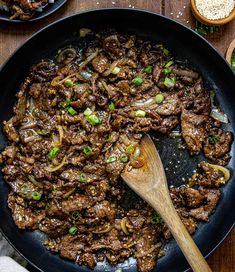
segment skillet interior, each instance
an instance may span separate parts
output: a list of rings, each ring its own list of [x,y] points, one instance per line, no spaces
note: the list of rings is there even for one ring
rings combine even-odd
[[[178,59],[187,59],[203,76],[210,87],[216,90],[216,95],[222,109],[228,114],[230,121],[227,129],[235,133],[235,111],[233,107],[235,100],[233,93],[235,82],[234,74],[223,58],[202,38],[187,28],[173,21],[162,16],[142,11],[123,9],[107,9],[87,12],[70,17],[53,24],[37,34],[20,48],[7,62],[3,67],[0,73],[1,96],[0,105],[0,119],[1,129],[3,120],[9,119],[12,114],[12,110],[15,100],[15,96],[20,84],[26,76],[30,66],[41,59],[55,55],[58,49],[64,46],[79,43],[77,34],[82,26],[95,30],[113,27],[122,32],[136,34],[145,39],[163,42]],[[50,253],[42,246],[41,241],[45,238],[40,232],[20,231],[13,222],[10,211],[7,206],[8,187],[4,182],[0,173],[0,212],[1,216],[0,225],[1,230],[8,239],[22,255],[42,271],[50,272],[59,271],[91,271],[85,267],[79,267],[75,264]],[[209,224],[201,224],[193,237],[204,255],[208,255],[224,238],[233,225],[235,217],[235,213],[230,213],[235,203],[235,182],[233,177],[228,184],[222,190],[222,197],[215,214],[211,216]],[[172,141],[161,138],[156,142],[165,166],[169,168],[167,175],[170,184],[180,184],[184,175],[191,174],[200,158],[190,158],[185,150],[177,167],[175,167],[181,155]],[[156,271],[161,272],[165,271],[178,272],[184,271],[189,267],[174,240],[166,245],[166,256],[160,259]],[[123,271],[136,272],[135,260],[130,260],[121,265]],[[104,262],[98,266],[94,271],[113,271],[117,269]],[[0,150],[6,145],[6,139],[0,130]],[[235,162],[233,157],[228,167],[233,171]],[[169,167],[169,161],[173,162],[173,167]],[[234,144],[230,153],[234,154]]]

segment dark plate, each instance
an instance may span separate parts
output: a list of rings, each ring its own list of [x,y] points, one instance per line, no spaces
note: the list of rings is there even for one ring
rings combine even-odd
[[[20,84],[26,76],[31,65],[43,58],[47,58],[54,55],[58,49],[67,45],[79,45],[79,38],[76,34],[84,26],[95,30],[113,27],[122,32],[136,34],[145,39],[163,42],[174,54],[177,59],[188,60],[188,65],[193,65],[203,76],[209,89],[214,88],[221,108],[227,113],[230,121],[226,128],[234,133],[235,129],[235,98],[234,94],[235,78],[231,69],[227,63],[207,41],[190,29],[168,18],[149,12],[130,9],[106,9],[91,11],[75,15],[56,22],[37,33],[15,52],[5,64],[0,72],[1,97],[0,102],[0,124],[11,116],[16,93],[19,89]],[[51,253],[47,251],[41,242],[45,237],[42,233],[35,231],[20,231],[14,224],[9,210],[7,206],[7,196],[9,189],[5,183],[2,176],[0,176],[0,212],[1,216],[0,227],[3,233],[8,240],[27,260],[41,271],[49,272],[76,271],[92,271],[85,267],[80,267],[76,264]],[[197,232],[193,237],[205,257],[209,255],[223,240],[232,228],[235,220],[235,215],[233,211],[235,204],[235,180],[233,176],[228,184],[222,188],[222,198],[215,212],[210,218],[209,224],[200,224]],[[186,151],[178,151],[174,141],[157,135],[153,135],[166,168],[169,184],[182,184],[182,178],[192,173],[196,166],[197,162],[203,159],[203,157],[190,157]],[[154,271],[163,272],[181,272],[188,269],[188,264],[173,239],[166,246],[166,255],[160,259]],[[135,272],[136,268],[135,260],[131,259],[119,265],[124,271]],[[112,272],[117,269],[105,263],[97,266],[95,271],[108,271]],[[0,150],[6,145],[6,139],[0,131]],[[233,156],[229,164],[230,171],[234,169],[235,160]],[[234,144],[230,153],[234,155]]]
[[[68,1],[66,0],[55,0],[55,3],[46,5],[42,12],[36,12],[32,19],[31,19],[27,21],[20,20],[16,19],[11,20],[9,19],[10,15],[10,13],[6,11],[0,10],[0,20],[9,22],[18,23],[24,23],[36,21],[46,17],[50,15],[59,9],[63,5]]]

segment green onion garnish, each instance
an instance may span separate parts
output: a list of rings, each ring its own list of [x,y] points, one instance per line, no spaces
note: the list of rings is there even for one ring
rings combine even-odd
[[[51,148],[53,149],[49,152],[48,157],[51,161],[52,160],[59,154],[60,150],[58,147],[53,147],[55,148]]]
[[[68,108],[68,113],[73,116],[73,115],[77,114],[77,111],[75,110],[71,107]]]
[[[132,145],[131,145],[126,148],[126,152],[127,154],[131,154],[134,153],[135,149],[136,148]]]
[[[97,116],[94,114],[90,114],[92,115],[86,116],[86,120],[92,125],[94,126],[100,124],[101,123],[101,119]]]
[[[129,159],[129,158],[126,154],[122,154],[119,158],[121,162],[125,162],[124,163],[128,161]]]
[[[167,63],[166,62],[165,68],[168,68],[174,64],[174,61],[172,60],[170,61]]]
[[[110,111],[114,111],[115,109],[115,105],[112,101],[108,106],[108,107]]]
[[[66,87],[73,87],[74,86],[74,82],[70,79],[67,79],[63,82]]]
[[[82,182],[86,182],[87,181],[87,177],[85,173],[81,173],[80,176],[79,181]]]
[[[66,99],[66,100],[62,102],[61,101],[61,106],[64,108],[68,107],[70,104],[71,100],[67,98]]]
[[[166,75],[171,73],[172,70],[170,66],[169,68],[165,68],[164,71],[165,76]]]
[[[143,79],[140,77],[139,76],[135,77],[132,81],[132,82],[135,86],[139,86],[143,83]]]
[[[149,65],[145,67],[144,72],[148,74],[151,74],[153,69],[151,65]]]
[[[165,56],[168,56],[169,54],[169,50],[168,50],[165,48],[163,48],[163,52]]]
[[[88,156],[92,153],[92,148],[89,146],[85,146],[83,150],[84,154]]]
[[[40,194],[42,193],[37,192],[33,192],[32,195],[33,200],[38,200],[36,201],[40,200],[42,195]]]
[[[76,226],[73,226],[69,228],[69,234],[74,235],[77,233],[78,229]]]
[[[74,211],[71,215],[71,218],[74,220],[78,220],[80,217],[80,213],[78,211]]]
[[[106,163],[111,163],[116,161],[117,159],[117,157],[115,156],[110,156],[107,160],[106,158]]]
[[[152,216],[151,221],[151,223],[154,224],[160,224],[161,222],[162,221],[160,216],[156,213]]]
[[[86,116],[88,116],[92,114],[92,110],[89,108],[87,108],[84,112],[83,114]]]
[[[234,71],[235,71],[235,52],[232,56],[231,62],[231,66]]]
[[[117,75],[120,71],[121,69],[119,67],[115,67],[112,71],[111,73],[115,75]]]
[[[156,95],[155,98],[156,103],[159,104],[163,102],[164,100],[164,98],[163,94],[160,93]]]
[[[146,116],[146,112],[142,110],[137,110],[135,113],[135,117],[145,117]]]
[[[166,77],[164,81],[164,85],[168,88],[171,88],[175,86],[175,78],[170,78]]]
[[[218,136],[214,135],[210,136],[209,135],[208,140],[210,144],[215,144],[219,142],[220,138]]]

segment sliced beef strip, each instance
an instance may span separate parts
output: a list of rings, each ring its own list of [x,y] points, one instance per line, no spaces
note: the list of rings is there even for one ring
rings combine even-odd
[[[182,135],[190,152],[191,155],[198,154],[202,148],[202,145],[206,135],[205,134],[205,125],[208,120],[208,116],[202,115],[197,115],[185,109],[182,111],[181,118],[181,123]]]

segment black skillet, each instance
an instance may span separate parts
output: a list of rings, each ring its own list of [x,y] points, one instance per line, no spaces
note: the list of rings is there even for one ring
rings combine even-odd
[[[235,132],[235,98],[234,94],[235,84],[235,76],[226,62],[207,41],[188,28],[172,20],[159,15],[143,11],[124,9],[106,9],[86,12],[56,22],[37,33],[20,48],[14,54],[5,64],[0,72],[0,86],[1,90],[0,107],[0,124],[12,115],[12,108],[15,102],[15,95],[19,88],[20,84],[26,76],[31,65],[43,58],[47,58],[54,55],[58,49],[67,45],[79,45],[79,38],[77,34],[82,27],[91,28],[95,30],[113,27],[122,32],[136,34],[145,39],[163,42],[176,58],[182,61],[188,60],[188,64],[196,68],[203,76],[209,90],[214,89],[221,108],[228,114],[231,123],[226,126],[229,131]],[[41,271],[50,272],[61,272],[90,271],[86,266],[80,267],[74,263],[63,259],[47,251],[41,243],[45,238],[42,233],[35,231],[20,231],[14,224],[9,210],[7,206],[7,196],[9,189],[0,175],[0,228],[7,239],[27,260]],[[228,184],[222,188],[222,198],[215,212],[210,218],[210,222],[206,224],[200,224],[197,232],[193,237],[203,254],[207,256],[222,242],[233,226],[235,217],[233,210],[235,205],[235,181],[233,176]],[[170,184],[182,184],[184,178],[192,174],[198,161],[203,160],[203,156],[195,157],[189,157],[187,151],[177,151],[177,140],[172,140],[153,135],[167,171],[167,176]],[[175,241],[171,240],[166,246],[166,255],[159,260],[157,267],[154,271],[163,272],[182,272],[189,268]],[[125,271],[132,272],[136,271],[135,259],[131,259],[119,265]],[[95,271],[113,271],[117,269],[106,263],[98,265]],[[0,131],[0,150],[6,145],[6,139]],[[233,172],[235,161],[233,156],[228,166]],[[230,153],[234,155],[234,144]]]
[[[24,23],[36,21],[44,18],[50,15],[55,12],[67,2],[67,0],[55,0],[55,2],[53,3],[49,3],[43,7],[43,10],[39,12],[39,11],[35,13],[35,14],[30,20],[26,21],[21,20],[17,19],[10,19],[9,17],[11,16],[9,12],[7,11],[0,10],[0,21],[6,21],[14,23]]]

